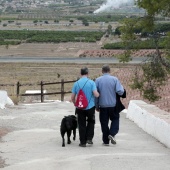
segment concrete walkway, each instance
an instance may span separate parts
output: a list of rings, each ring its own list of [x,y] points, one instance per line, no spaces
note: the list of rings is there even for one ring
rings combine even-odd
[[[60,132],[60,123],[64,115],[74,114],[74,108],[72,103],[64,102],[51,102],[51,103],[24,105],[15,106],[4,110],[0,110],[0,126],[8,128],[13,131],[4,136],[0,144],[0,155],[5,161],[8,166],[1,168],[5,170],[79,170],[125,170],[170,170],[170,149],[167,148],[154,138],[147,134],[131,121],[127,119],[125,113],[121,113],[120,125],[120,129],[119,133],[116,137],[117,141],[117,145],[102,146],[102,137],[99,120],[98,119],[98,114],[96,111],[96,119],[94,143],[93,146],[89,146],[85,148],[78,147],[79,141],[79,136],[77,130],[77,139],[71,143],[71,145],[66,144],[66,147],[61,147],[62,143]]]

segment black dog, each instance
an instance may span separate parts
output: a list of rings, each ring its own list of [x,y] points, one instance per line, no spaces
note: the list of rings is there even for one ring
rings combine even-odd
[[[61,124],[60,131],[62,138],[62,147],[65,147],[65,141],[64,136],[67,131],[67,144],[70,144],[71,142],[70,138],[72,130],[73,132],[73,140],[77,139],[76,138],[76,134],[77,122],[76,116],[72,115],[67,115],[69,116],[66,116],[62,119]]]

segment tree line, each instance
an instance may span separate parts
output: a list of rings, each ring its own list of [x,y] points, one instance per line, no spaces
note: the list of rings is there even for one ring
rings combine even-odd
[[[170,23],[166,22],[168,23],[156,23],[154,26],[153,30],[151,31],[147,31],[144,29],[142,28],[144,27],[135,27],[133,30],[134,33],[136,34],[140,34],[142,38],[143,37],[146,37],[150,35],[151,34],[156,33],[154,32],[159,33],[164,33],[165,36],[166,34],[166,33],[170,31]],[[122,30],[122,26],[120,26],[116,28],[114,34],[117,35],[121,35],[122,33],[121,28]]]
[[[129,48],[132,49],[156,49],[155,42],[154,36],[159,36],[159,40],[157,44],[157,47],[160,49],[165,49],[167,45],[166,46],[166,41],[168,33],[169,31],[170,33],[170,23],[156,23],[152,31],[147,31],[140,26],[132,27],[134,28],[130,30],[133,31],[134,36],[139,37],[135,41],[131,41],[130,44]],[[125,49],[126,44],[122,41],[123,42],[112,43],[108,43],[106,44],[101,48],[106,49]],[[112,34],[116,36],[123,36],[124,33],[123,26],[120,26],[116,28],[114,32],[109,31],[111,32],[108,34]],[[141,41],[142,37],[144,39]]]

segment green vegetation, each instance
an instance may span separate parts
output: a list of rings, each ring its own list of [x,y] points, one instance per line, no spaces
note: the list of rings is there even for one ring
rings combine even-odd
[[[124,20],[120,29],[122,42],[125,47],[125,51],[124,55],[120,55],[120,59],[123,63],[131,60],[131,54],[133,45],[136,43],[135,47],[137,51],[141,46],[140,46],[143,40],[142,37],[135,34],[135,30],[140,30],[141,33],[148,33],[144,36],[147,36],[148,41],[144,42],[153,42],[155,48],[156,53],[149,56],[147,61],[142,62],[140,66],[136,68],[135,72],[131,86],[134,89],[138,89],[145,98],[152,102],[159,100],[160,96],[158,92],[166,82],[167,79],[170,73],[170,44],[169,46],[170,35],[169,24],[165,25],[157,25],[156,18],[157,15],[170,17],[170,11],[169,0],[156,1],[154,0],[137,0],[137,5],[142,8],[146,9],[146,16],[137,19],[135,18],[129,18]],[[164,48],[164,52],[160,51],[161,45],[161,40],[164,40],[162,44]],[[159,32],[166,31],[166,36]]]
[[[102,32],[88,32],[84,31],[80,32],[76,31],[44,31],[26,30],[21,30],[23,31],[15,30],[0,30],[0,38],[1,36],[0,43],[1,45],[12,44],[15,42],[18,43],[22,41],[24,41],[30,43],[36,42],[39,43],[43,42],[48,43],[70,42],[80,42],[78,41],[87,42],[95,42],[98,40],[100,40],[104,33]]]
[[[156,47],[154,39],[150,37],[153,37],[155,33],[158,33],[160,37],[159,41],[158,41],[157,45],[159,49],[165,49],[166,47],[166,42],[165,44],[166,39],[166,35],[170,30],[170,23],[156,23],[152,31],[147,31],[143,29],[144,28],[138,26],[138,25],[132,28],[128,28],[132,31],[133,37],[134,39],[135,37],[135,41],[132,41],[129,43],[126,44],[125,42],[111,43],[106,44],[102,47],[105,49],[125,49],[125,46],[128,44],[128,48],[133,50],[134,49],[155,49]],[[114,34],[115,35],[121,36],[121,32],[123,31],[123,34],[126,28],[122,27],[124,26],[120,26],[116,28]],[[134,20],[135,19],[128,19],[128,24],[131,22],[129,21],[134,22]],[[145,40],[139,40],[139,38],[148,38]],[[136,20],[135,20],[136,23],[138,21]],[[131,24],[132,25],[133,23],[132,22]],[[137,34],[137,38],[136,36]]]
[[[95,23],[100,22],[104,22],[108,23],[109,22],[113,22],[120,21],[126,17],[125,15],[116,15],[118,14],[114,15],[108,14],[106,16],[106,14],[104,15],[89,15],[78,17],[76,18],[79,20],[87,20],[89,22],[97,22]]]
[[[21,41],[8,41],[0,40],[0,45],[17,45],[21,43]]]
[[[170,31],[170,23],[168,22],[166,23],[155,23],[155,24],[153,28],[154,29],[150,31],[148,30],[143,29],[143,27],[141,27],[138,25],[137,25],[133,28],[133,32],[137,34],[139,34],[140,32],[142,38],[143,37],[148,37],[149,34],[158,33],[164,33],[164,35],[168,32]],[[121,30],[123,26],[122,27],[120,26],[116,28],[115,31],[115,35],[121,35]],[[141,20],[141,18],[138,19]],[[138,20],[134,21],[137,22],[137,21]]]

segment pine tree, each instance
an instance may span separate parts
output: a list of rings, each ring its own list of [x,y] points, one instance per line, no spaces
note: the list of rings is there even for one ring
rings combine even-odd
[[[144,98],[152,102],[159,100],[160,96],[158,92],[158,89],[162,88],[168,78],[170,74],[170,30],[163,39],[160,32],[155,31],[156,19],[158,16],[170,17],[170,5],[169,0],[137,0],[136,3],[140,8],[144,8],[146,11],[146,15],[143,17],[135,19],[131,18],[126,19],[122,22],[123,26],[121,28],[121,32],[122,36],[121,37],[125,47],[125,53],[119,57],[121,62],[127,62],[131,60],[132,49],[134,50],[134,46],[131,46],[138,43],[134,43],[142,41],[142,38],[135,34],[135,30],[141,30],[141,32],[147,32],[147,39],[152,40],[155,48],[155,53],[152,54],[136,68],[131,87],[135,89],[139,89]],[[160,40],[164,42],[164,46],[167,47],[162,50],[159,49]],[[136,45],[135,50],[137,50],[140,48]]]

